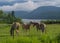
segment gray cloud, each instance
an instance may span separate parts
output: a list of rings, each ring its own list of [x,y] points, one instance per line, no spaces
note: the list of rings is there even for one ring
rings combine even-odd
[[[9,2],[14,1],[16,0],[0,0],[0,2]]]
[[[31,1],[27,1],[29,2],[21,3],[15,3],[14,5],[10,6],[9,5],[5,6],[1,6],[0,9],[3,10],[7,11],[16,10],[25,10],[26,11],[31,10],[29,11],[36,9],[38,7],[37,4]]]
[[[28,2],[23,3],[15,3],[14,5],[10,6],[8,5],[4,6],[0,6],[0,9],[7,11],[16,10],[22,10],[27,11],[31,11],[41,6],[55,6],[60,7],[60,0],[49,0],[51,1],[47,0],[28,0],[30,1],[26,0],[24,0]],[[32,1],[38,1],[36,3]],[[12,0],[14,1],[16,1],[16,0]],[[11,1],[13,1],[11,0],[9,0]],[[6,1],[7,1],[8,0],[6,0]]]

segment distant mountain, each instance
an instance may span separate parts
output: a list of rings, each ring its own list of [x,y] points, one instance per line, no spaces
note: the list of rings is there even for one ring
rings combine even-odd
[[[15,16],[20,18],[25,19],[28,15],[29,12],[25,11],[15,11]]]
[[[60,19],[60,7],[50,6],[43,6],[41,7],[40,7],[36,9],[27,15],[27,18],[30,19]]]
[[[40,7],[31,12],[25,11],[15,11],[15,16],[18,17],[22,18],[23,19],[60,19],[60,7],[50,6],[44,6]]]

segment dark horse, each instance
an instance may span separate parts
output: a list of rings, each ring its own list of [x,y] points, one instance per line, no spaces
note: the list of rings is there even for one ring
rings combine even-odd
[[[10,31],[10,35],[13,36],[14,39],[14,30],[16,30],[16,32],[18,35],[20,23],[16,22],[14,22],[11,27]]]
[[[23,29],[27,31],[28,30],[30,30],[30,25],[32,24],[28,23],[26,24],[24,23],[23,22],[22,27]]]
[[[33,26],[33,27],[36,26],[37,31],[40,30],[43,32],[41,33],[45,32],[45,24],[41,23],[40,24],[36,22],[29,22],[34,25]]]

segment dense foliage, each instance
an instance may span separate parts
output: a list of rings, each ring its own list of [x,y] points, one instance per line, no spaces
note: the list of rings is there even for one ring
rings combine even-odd
[[[0,11],[0,23],[9,23],[9,24],[13,22],[17,21],[21,22],[21,19],[16,17],[15,18],[14,11],[8,12],[7,13],[2,11],[1,9]]]
[[[60,20],[52,20],[48,19],[50,20],[42,21],[40,22],[44,22],[46,24],[60,24]]]

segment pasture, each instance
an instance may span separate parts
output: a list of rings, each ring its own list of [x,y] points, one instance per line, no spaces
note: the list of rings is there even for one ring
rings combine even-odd
[[[46,27],[46,33],[44,33],[42,34],[41,31],[39,31],[37,32],[36,28],[35,27],[33,28],[32,26],[30,27],[30,31],[29,30],[26,32],[25,30],[22,29],[22,27],[20,27],[20,30],[19,30],[20,32],[19,32],[19,36],[16,36],[16,35],[14,36],[14,39],[11,37],[9,32],[10,32],[10,25],[0,25],[0,43],[60,43],[59,41],[60,41],[59,37],[60,38],[59,34],[60,34],[60,24],[47,24],[47,27]],[[16,34],[16,33],[15,34]]]

